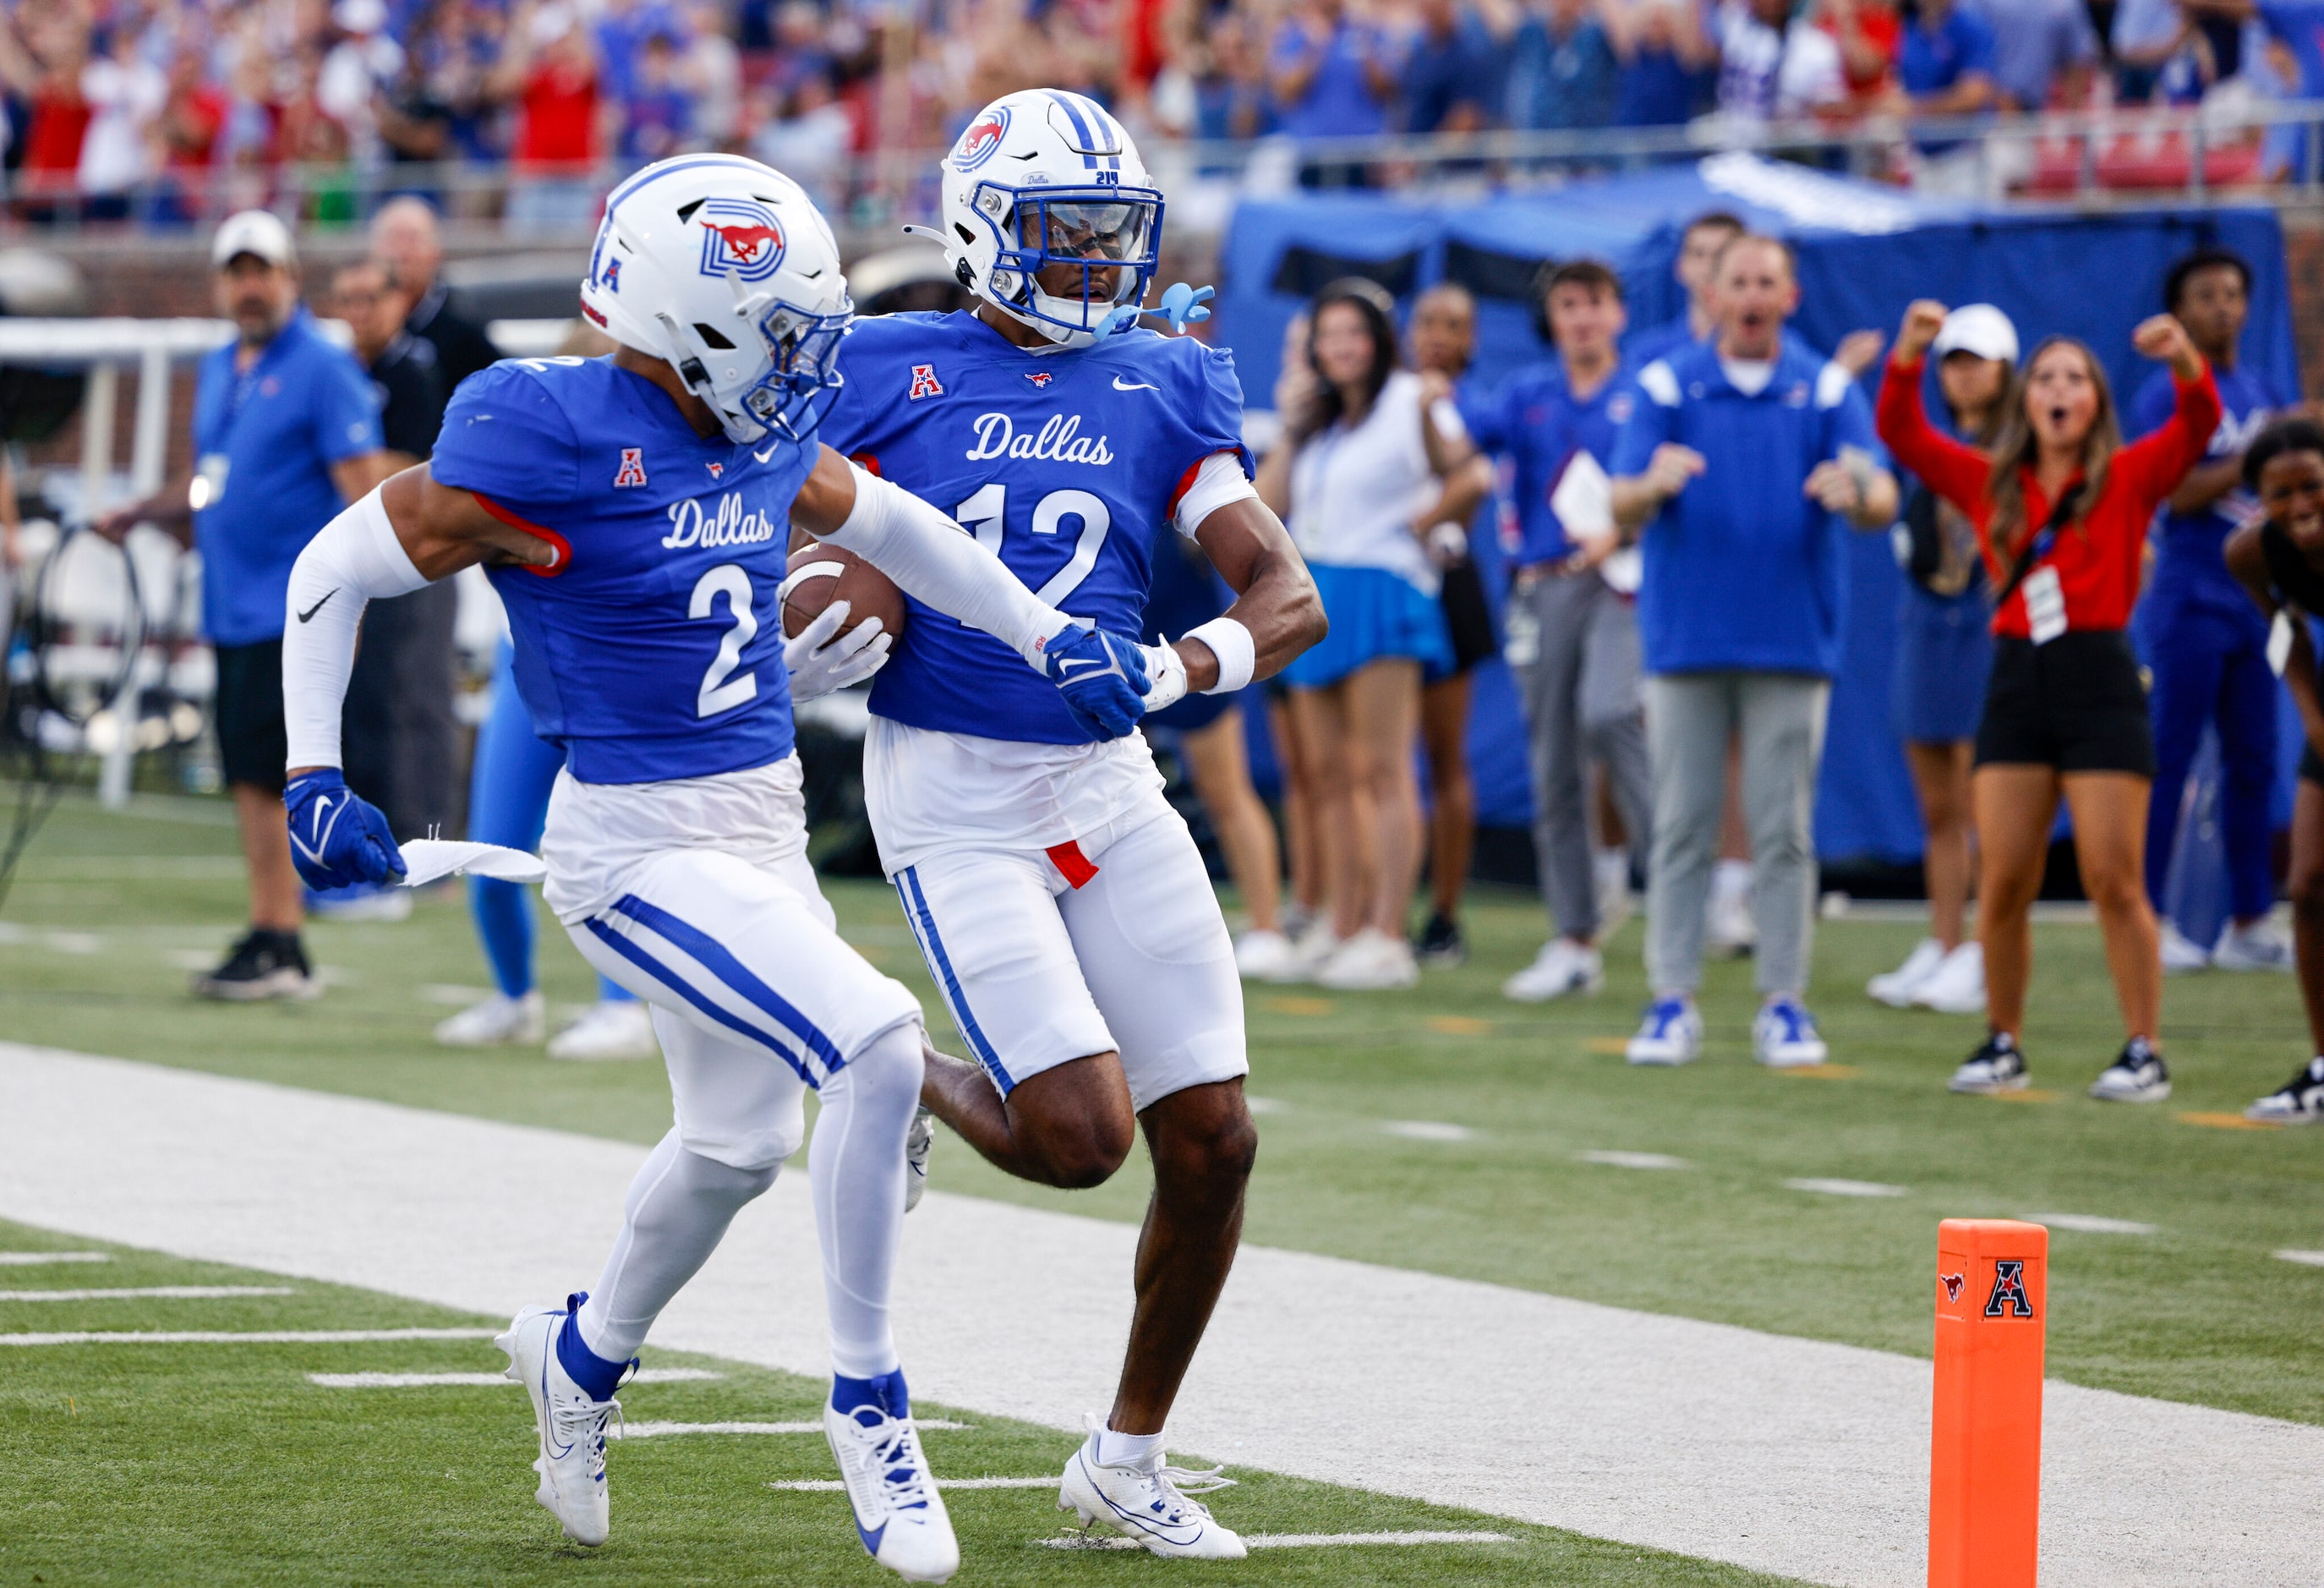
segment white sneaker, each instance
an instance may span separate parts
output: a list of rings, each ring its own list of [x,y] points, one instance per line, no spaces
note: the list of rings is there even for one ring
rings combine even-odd
[[[1599,851],[1593,857],[1593,870],[1599,919],[1599,936],[1601,940],[1618,931],[1634,911],[1634,901],[1629,884],[1629,863],[1627,851],[1617,848]]]
[[[2097,1100],[2150,1103],[2168,1099],[2172,1086],[2163,1057],[2144,1038],[2135,1038],[2126,1043],[2119,1057],[2092,1083],[2088,1094]]]
[[[904,1211],[908,1213],[917,1207],[925,1191],[928,1177],[928,1164],[934,1140],[932,1111],[924,1106],[919,1106],[908,1131],[905,1147],[907,1186]]]
[[[945,1504],[920,1446],[911,1416],[894,1417],[879,1406],[864,1405],[844,1414],[826,1402],[823,1419],[827,1440],[841,1473],[860,1539],[874,1561],[910,1582],[945,1583],[959,1567],[959,1550]],[[891,1375],[900,1394],[901,1374]]]
[[[1248,1552],[1240,1536],[1214,1519],[1205,1506],[1189,1495],[1212,1492],[1235,1483],[1218,1469],[1193,1470],[1167,1466],[1158,1452],[1148,1467],[1106,1465],[1098,1461],[1100,1418],[1084,1416],[1089,1436],[1065,1466],[1057,1503],[1058,1510],[1076,1512],[1084,1528],[1102,1525],[1138,1542],[1151,1553],[1165,1557],[1233,1560],[1244,1558]]]
[[[1648,1009],[1640,1028],[1626,1047],[1626,1059],[1631,1065],[1675,1066],[1690,1063],[1699,1056],[1704,1024],[1692,997],[1676,996],[1657,998]]]
[[[2175,974],[2200,971],[2209,967],[2210,956],[2205,949],[2186,937],[2173,922],[2166,918],[2161,923],[2160,933],[2161,965],[2165,974]]]
[[[1750,955],[1756,948],[1756,921],[1752,915],[1750,897],[1748,893],[1737,893],[1714,897],[1708,909],[1706,923],[1706,951],[1711,957],[1732,958]]]
[[[556,1341],[568,1310],[536,1306],[521,1311],[493,1343],[511,1359],[506,1376],[526,1384],[535,1412],[540,1453],[533,1465],[540,1479],[535,1499],[560,1520],[565,1535],[586,1546],[602,1546],[609,1535],[609,1505],[604,1461],[605,1429],[608,1419],[620,1417],[618,1399],[595,1400],[570,1378],[557,1357]]]
[[[1279,931],[1255,928],[1243,934],[1234,944],[1234,955],[1239,974],[1243,979],[1277,983],[1296,979],[1298,972],[1296,953],[1291,939]]]
[[[1418,968],[1408,942],[1368,927],[1342,943],[1314,974],[1316,983],[1331,990],[1344,991],[1403,989],[1415,985],[1418,979]]]
[[[2293,967],[2292,947],[2271,919],[2264,917],[2244,927],[2231,919],[2224,925],[2210,958],[2214,968],[2230,971],[2291,971]]]
[[[1946,957],[1946,951],[1937,939],[1926,937],[1916,945],[1904,963],[1896,970],[1875,976],[1867,984],[1867,992],[1873,999],[1896,1008],[1909,1007],[1920,987],[1932,976]]]
[[[458,1047],[478,1047],[505,1044],[532,1045],[541,1042],[545,1028],[543,998],[537,988],[513,999],[497,991],[483,1001],[439,1022],[434,1029],[434,1039],[438,1044]]]
[[[1969,939],[1946,955],[1937,970],[1915,991],[1911,1001],[1914,1004],[1946,1014],[1979,1014],[1987,1008],[1982,943]]]
[[[550,1058],[580,1061],[627,1060],[656,1057],[659,1050],[652,1028],[650,1005],[638,1000],[603,1000],[593,1004],[549,1042],[547,1051]]]
[[[1764,1004],[1754,1021],[1754,1040],[1758,1063],[1775,1069],[1820,1066],[1828,1059],[1828,1050],[1809,1011],[1796,999],[1783,997]]]
[[[1342,940],[1336,937],[1327,918],[1316,918],[1295,933],[1288,933],[1292,946],[1290,959],[1278,979],[1286,983],[1312,981],[1318,970],[1334,956],[1342,945]]]
[[[1596,948],[1578,944],[1569,937],[1556,937],[1545,943],[1532,963],[1505,981],[1501,989],[1504,998],[1525,1002],[1547,1002],[1573,992],[1594,993],[1601,990],[1604,980],[1602,955]]]

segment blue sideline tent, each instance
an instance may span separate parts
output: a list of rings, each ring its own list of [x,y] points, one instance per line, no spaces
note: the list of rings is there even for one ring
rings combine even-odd
[[[2158,309],[2169,265],[2199,245],[2229,246],[2253,262],[2255,280],[2244,359],[2292,393],[2301,389],[2281,229],[2265,208],[2128,213],[2004,212],[1934,200],[1739,153],[1534,193],[1455,203],[1409,201],[1386,194],[1317,195],[1246,202],[1235,211],[1222,254],[1215,339],[1233,348],[1250,408],[1269,409],[1284,331],[1309,293],[1342,274],[1370,275],[1403,300],[1447,278],[1465,283],[1480,297],[1480,353],[1475,376],[1485,390],[1552,353],[1534,332],[1526,291],[1542,260],[1597,256],[1623,276],[1634,328],[1658,324],[1682,312],[1683,293],[1671,274],[1683,227],[1697,215],[1721,208],[1795,245],[1803,299],[1794,329],[1825,349],[1850,330],[1871,326],[1891,333],[1911,299],[1994,302],[2012,317],[2027,348],[2054,332],[2080,337],[2099,351],[2124,401],[2151,371],[2128,347],[2130,328]],[[1893,617],[1901,578],[1885,536],[1863,535],[1854,540],[1846,656],[1833,695],[1817,819],[1819,852],[1826,861],[1913,861],[1923,846],[1915,803],[1889,716]],[[1530,819],[1523,734],[1508,675],[1495,662],[1480,673],[1471,740],[1483,823],[1521,826]]]

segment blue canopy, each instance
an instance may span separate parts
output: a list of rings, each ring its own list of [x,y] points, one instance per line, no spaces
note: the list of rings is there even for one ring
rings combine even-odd
[[[2027,349],[2053,333],[2089,342],[2125,399],[2147,374],[2127,339],[2133,326],[2159,309],[2169,266],[2198,245],[2227,246],[2253,264],[2252,313],[2242,357],[2288,392],[2301,390],[2282,234],[2275,215],[2266,208],[2097,214],[1991,211],[1733,153],[1536,193],[1456,203],[1367,194],[1285,198],[1241,204],[1231,221],[1222,258],[1214,339],[1234,349],[1250,407],[1269,409],[1284,331],[1308,295],[1331,277],[1363,267],[1404,298],[1449,276],[1480,291],[1480,336],[1475,376],[1487,390],[1552,352],[1536,335],[1525,291],[1535,261],[1598,257],[1621,274],[1635,328],[1674,319],[1684,300],[1672,272],[1683,227],[1699,214],[1725,209],[1795,246],[1803,300],[1793,328],[1822,348],[1861,327],[1892,332],[1912,299],[1994,302],[2012,318]],[[1855,540],[1845,656],[1834,689],[1817,815],[1817,847],[1826,860],[1913,861],[1923,848],[1917,807],[1889,717],[1894,622],[1901,579],[1885,537],[1867,534]],[[1516,826],[1529,822],[1530,798],[1514,688],[1494,662],[1480,669],[1470,737],[1481,822]],[[1500,570],[1486,568],[1498,600]]]

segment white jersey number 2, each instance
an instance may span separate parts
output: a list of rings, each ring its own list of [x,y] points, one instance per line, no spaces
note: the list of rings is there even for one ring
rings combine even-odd
[[[716,654],[703,677],[697,695],[697,718],[706,718],[724,712],[755,698],[758,690],[755,673],[730,679],[739,664],[742,651],[758,632],[759,622],[752,609],[752,596],[748,577],[740,565],[729,564],[711,568],[699,578],[691,594],[688,616],[699,620],[715,616],[716,596],[725,595],[732,624],[721,638]]]
[[[1066,517],[1078,517],[1082,530],[1066,564],[1037,591],[1038,598],[1056,606],[1084,580],[1094,566],[1110,530],[1110,512],[1102,499],[1084,490],[1064,489],[1046,494],[1035,506],[1029,528],[1034,536],[1056,537]],[[954,515],[989,549],[1000,556],[1002,549],[1007,486],[1000,482],[984,485],[955,508]]]

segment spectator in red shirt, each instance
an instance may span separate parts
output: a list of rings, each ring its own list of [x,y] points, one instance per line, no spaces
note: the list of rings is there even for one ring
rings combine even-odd
[[[155,225],[189,226],[201,213],[208,192],[210,169],[228,109],[226,96],[204,79],[206,59],[198,49],[181,48],[170,65],[166,101],[150,130],[161,174],[151,211]]]
[[[2149,1103],[2169,1096],[2171,1082],[2157,1045],[2161,983],[2158,927],[2144,885],[2144,846],[2155,758],[2143,683],[2125,631],[2138,595],[2142,554],[2154,511],[2202,457],[2222,411],[2209,368],[2174,317],[2154,316],[2133,334],[2139,352],[2172,368],[2177,409],[2162,429],[2125,447],[2103,368],[2087,346],[2061,336],[2043,341],[2026,364],[2020,393],[1990,448],[1973,448],[1940,434],[1929,422],[1921,402],[1924,355],[1945,319],[1944,307],[1923,300],[1909,308],[1881,389],[1877,429],[1897,460],[1972,522],[1995,591],[1995,663],[1977,742],[1973,796],[1981,849],[1981,909],[1990,1036],[1952,1077],[1953,1091],[1987,1094],[2024,1088],[2028,1074],[2019,1039],[2031,960],[2029,909],[2041,887],[2060,792],[2071,810],[2082,885],[2097,909],[2128,1040],[2090,1091],[2099,1098]]]
[[[1833,38],[1840,49],[1849,110],[1860,113],[1877,108],[1890,92],[1903,23],[1895,6],[1886,0],[1822,0],[1815,24]]]
[[[22,208],[28,219],[53,219],[59,208],[52,200],[75,191],[81,152],[91,113],[79,88],[91,43],[85,17],[60,9],[23,15],[21,38],[15,19],[0,20],[0,83],[29,104],[29,117],[21,167],[22,186],[32,200]]]
[[[605,110],[601,105],[599,66],[592,40],[571,5],[554,0],[549,5],[527,5],[512,17],[505,53],[489,85],[495,97],[514,99],[520,108],[512,156],[515,170],[506,217],[512,227],[578,226],[590,221],[596,200],[591,172],[602,144]]]

